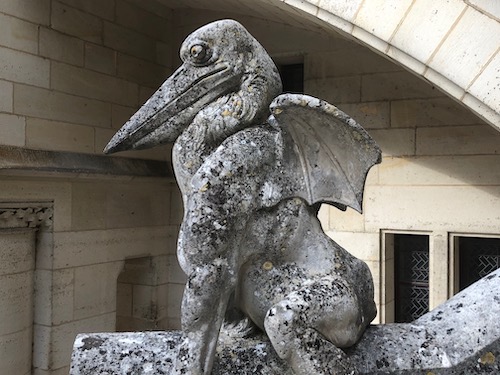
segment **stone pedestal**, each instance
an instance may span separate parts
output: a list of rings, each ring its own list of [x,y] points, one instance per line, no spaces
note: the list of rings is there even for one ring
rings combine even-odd
[[[389,324],[369,327],[359,343],[346,351],[348,358],[354,365],[358,374],[443,374],[500,374],[500,269],[455,296],[444,304],[410,324]],[[125,333],[82,334],[77,337],[74,347],[70,375],[117,374],[169,374],[181,336],[181,332],[138,332]],[[231,336],[229,331],[223,331],[220,339],[212,375],[247,374],[277,375],[292,374],[286,363],[279,359],[265,336],[261,334],[251,338],[246,338]]]

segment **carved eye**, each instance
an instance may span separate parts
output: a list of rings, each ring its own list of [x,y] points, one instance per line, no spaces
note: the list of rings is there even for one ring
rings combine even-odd
[[[189,51],[191,59],[195,64],[203,64],[207,62],[210,58],[211,56],[210,50],[206,45],[200,44],[196,44],[192,45]]]
[[[200,60],[204,59],[204,58],[206,54],[206,50],[204,46],[200,45],[196,45],[192,46],[190,51],[191,55],[194,59]]]

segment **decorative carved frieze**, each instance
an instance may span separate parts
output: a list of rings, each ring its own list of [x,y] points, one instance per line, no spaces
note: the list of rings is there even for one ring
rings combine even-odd
[[[53,208],[48,206],[23,206],[21,207],[4,207],[0,206],[0,228],[36,228],[40,227],[47,228],[51,228],[53,223]]]

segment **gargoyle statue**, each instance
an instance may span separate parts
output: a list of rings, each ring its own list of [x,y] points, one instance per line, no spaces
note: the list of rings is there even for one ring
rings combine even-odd
[[[205,25],[187,37],[180,50],[182,65],[114,136],[105,149],[105,153],[147,148],[173,141],[173,165],[183,198],[184,216],[178,240],[178,259],[188,278],[183,297],[181,318],[184,335],[175,367],[176,374],[211,374],[219,332],[229,305],[238,309],[258,327],[266,332],[278,355],[287,361],[296,374],[334,374],[351,373],[351,368],[341,349],[353,345],[376,315],[371,274],[365,263],[354,257],[324,234],[317,218],[320,203],[330,203],[345,211],[346,205],[361,212],[363,188],[368,170],[380,160],[380,149],[361,126],[334,106],[310,96],[293,94],[280,95],[282,88],[277,68],[262,46],[235,20],[222,20]]]

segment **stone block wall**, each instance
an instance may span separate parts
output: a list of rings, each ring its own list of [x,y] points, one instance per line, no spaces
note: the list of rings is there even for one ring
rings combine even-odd
[[[172,298],[167,287],[170,282],[177,286],[181,281],[171,282],[180,272],[172,262],[175,257],[176,238],[182,213],[179,192],[172,178],[99,175],[67,170],[62,173],[55,170],[23,170],[22,165],[13,169],[0,163],[0,370],[1,374],[67,375],[73,339],[79,332],[114,331],[117,327],[118,279],[126,264],[145,257],[156,261],[158,279],[156,292],[160,308],[156,329],[179,327],[179,313],[167,309],[167,300]],[[8,0],[0,2],[0,148],[14,147],[53,151],[56,159],[64,160],[70,152],[72,160],[78,160],[78,154],[99,155],[110,138],[172,71],[172,13],[161,8],[147,10],[141,1],[61,0]],[[170,161],[169,147],[125,154],[119,156]],[[41,207],[50,211],[49,219],[37,222],[23,210]],[[22,243],[12,238],[26,232]],[[133,329],[132,324],[124,324],[123,329]]]
[[[0,372],[7,374],[18,374],[22,375],[31,374],[33,322],[33,295],[35,260],[35,230],[31,228],[24,228],[20,229],[8,229],[0,230],[0,314],[1,318],[0,325]]]
[[[349,114],[362,124],[380,145],[383,152],[383,162],[369,173],[364,199],[364,211],[363,216],[350,209],[345,213],[331,207],[322,207],[320,214],[325,229],[335,240],[369,264],[376,284],[376,297],[379,307],[378,321],[384,322],[393,320],[394,292],[392,283],[394,267],[386,237],[387,233],[412,233],[430,235],[430,308],[435,307],[455,293],[453,261],[455,254],[452,238],[453,234],[471,234],[500,237],[499,197],[500,193],[500,134],[469,111],[421,79],[405,71],[393,63],[362,47],[355,47],[350,50],[308,54],[305,59],[305,89],[307,93],[327,99]]]
[[[116,311],[117,321],[116,325],[117,331],[137,331],[180,328],[180,302],[185,280],[185,275],[179,268],[175,254],[127,259],[122,271],[117,280],[117,304]]]
[[[0,210],[0,226],[7,229],[0,230],[1,260],[6,269],[1,272],[0,292],[5,310],[1,308],[2,327],[9,327],[8,331],[0,330],[0,343],[4,348],[1,353],[9,353],[9,361],[0,360],[0,367],[12,362],[17,367],[21,361],[29,361],[28,368],[31,372],[32,331],[33,335],[33,363],[35,375],[67,373],[73,340],[78,332],[115,331],[117,327],[117,310],[120,311],[118,281],[125,264],[137,258],[150,257],[156,261],[156,274],[142,274],[141,278],[156,277],[156,298],[159,302],[161,319],[156,323],[155,330],[179,327],[179,315],[177,311],[167,313],[167,299],[178,298],[178,294],[170,295],[169,283],[179,274],[178,265],[166,263],[174,258],[180,211],[174,215],[170,207],[176,207],[179,196],[176,185],[171,181],[160,179],[135,179],[129,181],[91,178],[86,181],[64,177],[48,179],[22,176],[24,177],[4,177],[0,180],[2,203]],[[50,228],[36,226],[30,230],[33,245],[30,253],[12,239],[11,230],[26,230],[29,222],[23,219],[8,220],[6,212],[14,212],[10,216],[22,216],[16,209],[2,210],[2,207],[19,207],[22,201],[24,206],[46,206],[52,209]],[[10,338],[11,331],[19,335],[26,333],[29,340],[21,343]],[[32,256],[32,266],[18,272],[22,259],[25,264]],[[133,330],[134,325],[124,324],[124,329]],[[17,278],[15,284],[5,281]],[[10,263],[18,268],[7,267]],[[6,248],[4,242],[12,245]],[[25,352],[19,347],[27,347]]]
[[[172,20],[170,12],[151,13],[141,7],[139,2],[118,1],[32,0],[14,1],[8,0],[0,3],[0,100],[0,122],[2,129],[0,144],[40,149],[101,154],[104,146],[114,133],[149,96],[172,70],[171,52]],[[147,158],[166,159],[168,154],[163,150],[130,153],[126,156]]]

